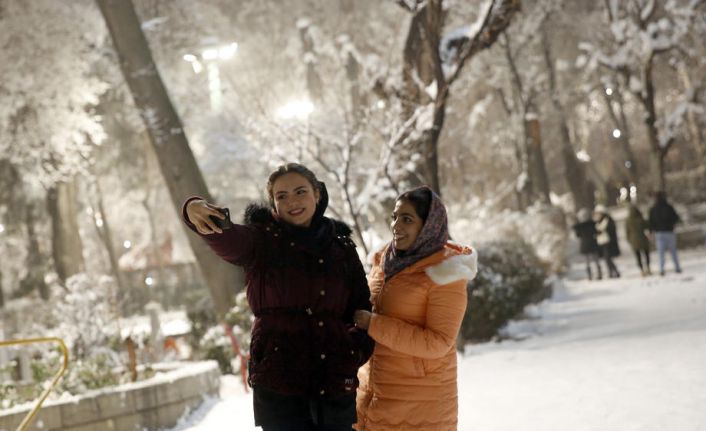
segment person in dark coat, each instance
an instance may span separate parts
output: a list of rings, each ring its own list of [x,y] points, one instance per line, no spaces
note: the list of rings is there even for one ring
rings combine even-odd
[[[613,261],[613,258],[619,256],[620,252],[617,235],[616,225],[613,219],[608,213],[604,205],[598,204],[594,210],[594,219],[596,223],[597,236],[596,239],[600,249],[600,253],[606,263],[609,273],[609,278],[620,278],[620,273],[617,267]]]
[[[674,231],[675,225],[681,220],[672,206],[667,201],[665,192],[661,191],[655,194],[655,204],[650,208],[649,215],[649,226],[651,231],[655,233],[655,241],[659,259],[660,271],[660,275],[665,275],[665,251],[669,251],[677,273],[681,273],[681,269],[678,256],[676,236]]]
[[[602,279],[602,271],[599,260],[599,248],[596,239],[597,232],[595,228],[595,223],[591,218],[591,214],[588,209],[582,208],[577,214],[577,223],[572,226],[573,229],[580,242],[580,252],[585,258],[587,275],[589,280],[593,279],[591,267],[591,263],[594,262],[597,270],[597,280]]]
[[[294,162],[281,166],[270,175],[267,188],[271,205],[251,205],[247,208],[244,224],[232,224],[227,228],[221,229],[212,218],[225,219],[220,208],[197,197],[188,199],[183,206],[183,217],[187,225],[201,236],[218,256],[245,269],[247,298],[254,317],[249,364],[249,382],[253,389],[255,423],[265,431],[284,430],[350,430],[356,419],[357,369],[368,361],[375,345],[367,333],[354,325],[353,314],[356,309],[371,310],[370,295],[365,273],[350,236],[351,230],[343,223],[323,216],[329,202],[326,188],[309,169]]]
[[[648,224],[635,204],[630,204],[629,211],[625,226],[627,239],[634,253],[642,275],[643,276],[651,275],[650,264],[650,258],[649,241],[645,233],[649,228]],[[643,256],[644,258],[644,266],[643,263]]]

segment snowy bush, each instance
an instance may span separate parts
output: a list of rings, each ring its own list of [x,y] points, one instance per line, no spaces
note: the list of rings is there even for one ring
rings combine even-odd
[[[460,333],[461,342],[480,342],[492,339],[509,320],[518,316],[526,305],[542,300],[550,295],[550,288],[545,282],[547,274],[539,258],[529,245],[521,241],[497,241],[478,246],[478,273],[475,279],[468,283],[468,304]]]
[[[235,296],[235,305],[230,309],[225,318],[227,323],[232,327],[233,333],[236,338],[244,355],[248,352],[250,343],[252,323],[255,320],[247,302],[246,294],[244,291]]]
[[[204,359],[213,360],[217,361],[223,374],[233,374],[233,370],[231,362],[234,358],[233,350],[229,338],[225,332],[223,325],[217,325],[212,327],[207,331],[199,344],[199,348],[203,355]]]
[[[562,272],[566,265],[565,259],[568,240],[568,231],[565,224],[564,213],[557,207],[537,203],[523,212],[506,210],[499,212],[486,211],[482,209],[472,216],[456,216],[462,209],[454,209],[450,218],[452,223],[451,230],[456,240],[463,243],[475,244],[482,242],[502,241],[521,242],[528,244],[546,269],[553,273]]]
[[[52,331],[55,335],[64,340],[75,358],[82,359],[89,357],[95,352],[103,350],[111,344],[119,340],[119,334],[115,316],[110,307],[116,289],[112,278],[104,275],[94,275],[79,273],[69,278],[66,283],[66,292],[60,300],[56,303],[53,314],[58,324]]]

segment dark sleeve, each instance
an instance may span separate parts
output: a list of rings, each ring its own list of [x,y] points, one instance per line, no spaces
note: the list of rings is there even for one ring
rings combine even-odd
[[[373,352],[374,346],[374,342],[367,332],[355,326],[353,322],[353,315],[356,310],[364,310],[371,311],[372,307],[370,300],[370,293],[365,272],[355,250],[352,247],[347,253],[348,265],[350,269],[347,275],[351,293],[344,315],[344,320],[348,328],[348,332],[359,354],[359,358],[358,366],[361,366],[368,361]]]
[[[681,220],[679,216],[673,206],[670,206],[671,211],[673,215],[674,224],[681,222]]]
[[[184,202],[182,209],[182,216],[185,223],[191,230],[201,237],[214,252],[220,257],[226,261],[239,266],[245,266],[251,264],[257,254],[259,245],[262,244],[262,232],[253,226],[245,225],[233,224],[231,228],[225,230],[220,234],[217,233],[205,235],[201,234],[197,231],[195,226],[188,218],[186,211],[186,207],[192,200],[203,199],[199,197],[191,197]]]
[[[655,223],[655,211],[654,207],[650,209],[648,218],[648,222],[647,224],[650,231],[655,231],[654,225]]]

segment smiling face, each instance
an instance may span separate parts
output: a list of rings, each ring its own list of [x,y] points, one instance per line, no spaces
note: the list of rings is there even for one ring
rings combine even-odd
[[[272,193],[275,209],[280,218],[285,222],[297,226],[308,227],[311,223],[320,194],[305,177],[297,173],[288,173],[277,178],[273,184]]]
[[[401,199],[396,202],[394,210],[392,215],[391,228],[393,235],[393,248],[404,251],[409,249],[413,245],[423,226],[423,221],[416,211],[411,203],[404,199]]]

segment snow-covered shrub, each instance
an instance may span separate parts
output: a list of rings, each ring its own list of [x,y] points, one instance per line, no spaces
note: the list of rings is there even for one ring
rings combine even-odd
[[[104,275],[95,275],[80,273],[69,278],[66,283],[66,292],[56,304],[53,313],[58,325],[51,331],[58,337],[63,339],[76,359],[82,359],[90,357],[95,352],[104,350],[119,339],[118,327],[116,321],[116,317],[110,305],[113,300],[116,289],[112,278]]]
[[[199,347],[204,356],[204,359],[214,360],[218,362],[222,374],[233,374],[233,370],[231,362],[234,358],[234,352],[229,338],[225,332],[224,326],[219,324],[210,328],[205,334],[201,340]]]
[[[219,364],[222,373],[233,373],[233,367],[232,362],[235,358],[235,353],[230,339],[225,330],[224,324],[218,321],[212,309],[202,309],[198,311],[192,311],[187,313],[192,325],[191,340],[196,358],[216,360]],[[254,318],[248,305],[245,292],[240,292],[235,299],[235,304],[226,314],[224,323],[231,326],[233,334],[243,355],[247,357],[249,350],[251,328]]]
[[[547,274],[542,263],[530,246],[522,241],[496,241],[478,246],[478,273],[475,279],[468,283],[468,303],[460,334],[461,342],[480,342],[492,339],[509,320],[518,316],[526,305],[542,300],[550,295],[550,287],[545,283]]]
[[[225,318],[227,323],[232,327],[233,333],[238,342],[243,354],[247,354],[249,350],[252,324],[254,320],[254,317],[249,307],[247,300],[246,293],[243,291],[236,295],[235,301],[235,305],[230,309]]]
[[[537,203],[523,212],[506,210],[497,213],[482,210],[470,217],[452,213],[451,220],[451,231],[457,241],[470,244],[477,244],[481,242],[500,241],[524,242],[530,245],[536,255],[547,270],[554,273],[563,271],[566,264],[565,258],[568,241],[568,232],[562,210],[558,207]]]

